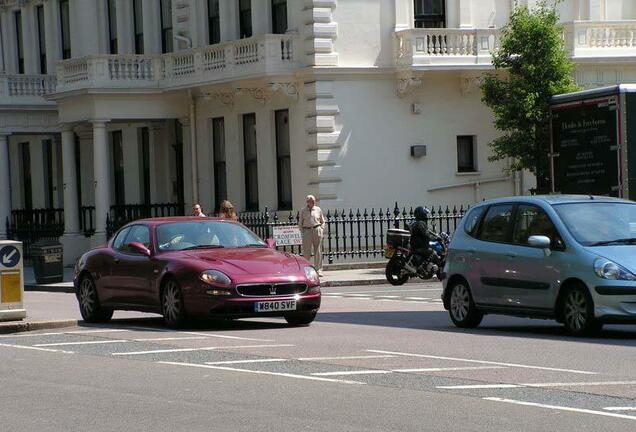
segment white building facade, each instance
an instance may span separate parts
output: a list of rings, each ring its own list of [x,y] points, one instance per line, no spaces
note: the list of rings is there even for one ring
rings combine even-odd
[[[533,179],[505,174],[506,162],[490,163],[488,143],[497,136],[490,111],[481,102],[478,78],[491,69],[491,52],[499,46],[499,29],[505,24],[515,0],[0,0],[0,238],[6,236],[6,219],[18,224],[45,208],[62,222],[66,262],[91,245],[105,241],[108,219],[149,207],[160,211],[187,212],[196,201],[209,213],[224,199],[230,199],[241,211],[299,209],[308,193],[316,194],[323,209],[387,207],[394,204],[465,205],[490,197],[525,193]],[[629,0],[566,0],[559,5],[567,48],[577,65],[576,78],[583,87],[636,81],[636,2]],[[517,0],[532,5],[535,0]]]

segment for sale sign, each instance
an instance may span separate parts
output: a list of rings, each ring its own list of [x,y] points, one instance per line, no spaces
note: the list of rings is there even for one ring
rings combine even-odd
[[[276,242],[277,246],[281,246],[302,245],[302,238],[300,230],[297,226],[273,226],[273,237]]]

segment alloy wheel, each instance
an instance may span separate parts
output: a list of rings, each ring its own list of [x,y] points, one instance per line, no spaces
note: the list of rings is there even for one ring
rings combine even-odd
[[[467,317],[470,305],[470,299],[468,289],[462,284],[457,284],[453,289],[452,294],[451,292],[450,307],[451,312],[454,318],[459,321],[464,321]]]
[[[95,307],[96,294],[92,280],[87,277],[82,280],[80,287],[80,303],[82,308],[88,316],[92,315],[94,311]]]
[[[587,303],[584,293],[578,290],[573,290],[568,295],[565,301],[565,317],[564,317],[568,327],[578,332],[583,330],[586,326],[588,320]]]
[[[180,295],[179,288],[174,281],[169,281],[166,285],[164,289],[163,302],[163,308],[165,317],[168,321],[173,323],[178,321],[181,313],[181,307],[182,307]]]

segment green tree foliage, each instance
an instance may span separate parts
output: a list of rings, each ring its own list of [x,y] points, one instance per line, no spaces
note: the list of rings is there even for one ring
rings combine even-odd
[[[511,171],[529,170],[537,176],[537,192],[542,193],[549,192],[549,101],[553,95],[578,90],[573,78],[574,66],[564,48],[563,33],[555,7],[542,2],[532,9],[525,7],[515,7],[508,24],[502,29],[500,49],[492,55],[495,70],[504,72],[488,74],[482,84],[482,100],[494,113],[496,129],[502,132],[501,136],[489,144],[493,151],[492,161],[512,158]]]

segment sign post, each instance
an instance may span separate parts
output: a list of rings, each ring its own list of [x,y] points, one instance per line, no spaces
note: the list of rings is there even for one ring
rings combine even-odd
[[[26,317],[26,312],[23,301],[24,295],[24,288],[22,243],[15,241],[0,241],[0,321],[15,320],[19,320]]]

